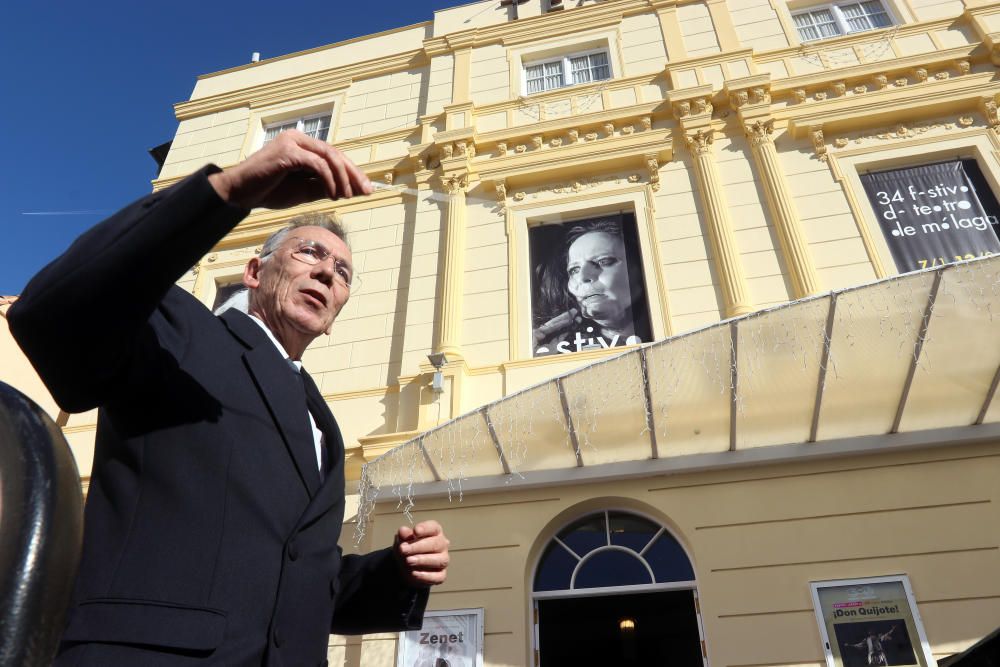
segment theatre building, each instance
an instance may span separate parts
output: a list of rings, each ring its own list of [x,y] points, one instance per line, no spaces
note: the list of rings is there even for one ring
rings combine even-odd
[[[381,186],[372,196],[251,214],[179,282],[212,308],[228,297],[266,236],[297,212],[337,212],[347,227],[360,281],[329,335],[315,341],[303,358],[343,429],[351,500],[343,547],[362,551],[388,544],[400,522],[438,519],[452,540],[448,583],[434,590],[423,632],[330,638],[330,664],[369,667],[636,665],[786,666],[933,665],[963,651],[1000,626],[1000,258],[1000,114],[1000,3],[956,0],[853,0],[835,3],[775,0],[489,0],[436,11],[426,22],[200,76],[189,99],[174,106],[179,126],[153,188],[168,187],[204,164],[233,165],[289,127],[337,145]],[[87,483],[96,416],[58,415]],[[54,409],[20,361],[9,370]]]

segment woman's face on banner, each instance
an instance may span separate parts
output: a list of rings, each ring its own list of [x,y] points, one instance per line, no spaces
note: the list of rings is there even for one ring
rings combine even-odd
[[[596,231],[583,234],[569,246],[567,260],[568,288],[579,304],[584,316],[601,322],[618,322],[626,315],[631,303],[631,298],[624,244],[620,236],[604,232]]]

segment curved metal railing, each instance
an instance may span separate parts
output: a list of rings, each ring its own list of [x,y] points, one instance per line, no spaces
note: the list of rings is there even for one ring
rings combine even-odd
[[[36,404],[14,388],[0,382],[0,665],[34,666],[51,664],[58,647],[78,565],[82,538],[82,496],[77,468],[69,447],[60,430]]]

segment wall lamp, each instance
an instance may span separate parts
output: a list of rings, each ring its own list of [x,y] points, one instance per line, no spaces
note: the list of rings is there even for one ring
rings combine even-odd
[[[441,369],[449,362],[444,352],[431,353],[427,355],[428,361],[436,369],[432,379],[431,388],[434,393],[439,394],[444,391],[443,382],[443,373]]]

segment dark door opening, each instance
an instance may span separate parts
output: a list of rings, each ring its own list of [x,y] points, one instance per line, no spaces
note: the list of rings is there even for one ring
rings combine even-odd
[[[623,667],[640,666],[703,667],[699,632],[693,590],[680,590],[649,593],[537,600],[538,611],[540,663],[542,667]]]

